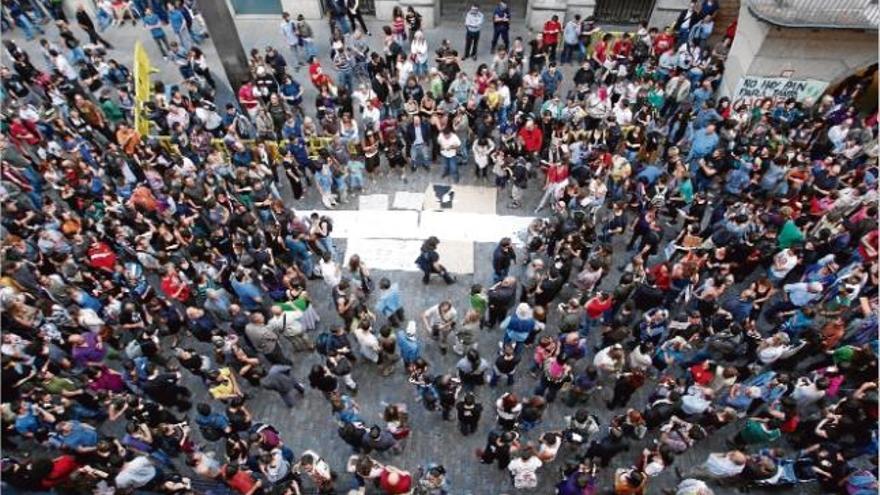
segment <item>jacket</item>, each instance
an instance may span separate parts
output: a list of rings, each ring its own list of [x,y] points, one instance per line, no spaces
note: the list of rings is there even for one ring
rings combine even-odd
[[[430,143],[433,137],[432,132],[431,126],[426,122],[422,121],[420,125],[423,140],[426,144]],[[404,137],[408,145],[412,145],[415,141],[416,135],[415,124],[409,123],[406,128]]]
[[[266,354],[273,352],[276,348],[278,344],[278,335],[273,332],[267,325],[250,323],[245,328],[245,332],[252,345],[261,353]]]

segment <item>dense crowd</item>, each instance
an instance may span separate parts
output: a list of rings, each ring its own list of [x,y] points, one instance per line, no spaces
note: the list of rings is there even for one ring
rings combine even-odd
[[[657,493],[650,480],[671,468],[680,479],[672,494],[709,495],[715,488],[818,483],[822,493],[876,494],[878,241],[876,113],[859,113],[860,83],[814,100],[759,98],[734,101],[716,96],[736,26],[715,34],[716,0],[697,1],[666,29],[646,25],[620,35],[605,33],[589,19],[549,20],[533,39],[509,38],[511,11],[500,1],[487,21],[477,5],[466,12],[463,55],[448,40],[429,48],[416,10],[395,8],[392,23],[369,38],[357,1],[330,1],[331,53],[319,54],[309,21],[284,13],[278,38],[289,48],[250,51],[251,78],[236,89],[237,102],[217,108],[214,77],[200,47],[208,33],[193,1],[99,0],[95,22],[82,5],[69,20],[58,1],[12,0],[3,3],[2,278],[2,478],[6,488],[63,493],[206,493],[221,487],[245,495],[356,492],[433,494],[462,493],[468,484],[435,463],[411,472],[394,466],[413,434],[407,408],[421,407],[457,424],[462,435],[487,435],[478,461],[509,471],[514,489],[530,489],[548,476],[560,495]],[[389,174],[428,174],[433,167],[457,182],[465,172],[478,184],[510,195],[510,206],[540,213],[522,240],[500,239],[491,259],[493,278],[467,288],[467,308],[446,300],[410,316],[397,283],[335,250],[332,217],[301,211],[298,202],[312,196],[331,209]],[[113,59],[103,31],[130,21],[151,37],[180,74],[155,78],[152,100],[143,104],[150,135],[135,130],[131,70]],[[276,427],[251,413],[247,403],[254,388],[272,390],[291,409],[324,401],[338,424],[338,438],[313,438],[314,449],[294,453]],[[354,367],[407,376],[419,400],[387,404],[379,424],[361,415]],[[443,267],[432,236],[415,262],[427,285],[435,273],[451,286],[458,280]],[[688,467],[675,459],[723,428],[730,446]],[[469,75],[459,62],[484,57],[477,47],[483,22],[493,23],[490,57]],[[311,297],[317,283],[326,285],[336,316],[320,318]],[[427,361],[426,347],[461,356],[452,370]],[[8,34],[20,29],[26,39],[38,37],[40,58],[30,56]],[[349,459],[324,458],[325,442],[345,442],[353,450]],[[295,376],[292,360],[314,353],[321,357],[304,378]],[[566,425],[543,425],[547,408],[565,409]],[[504,390],[520,379],[535,385],[528,397]],[[497,347],[477,348],[481,335],[496,331]],[[606,469],[617,456],[632,459],[630,468]],[[303,100],[305,83],[315,86],[315,101]],[[528,190],[540,190],[538,203],[525,205]],[[596,407],[612,411],[610,422],[598,419]],[[88,44],[69,27],[73,21],[88,35]],[[577,66],[566,82],[561,66]]]

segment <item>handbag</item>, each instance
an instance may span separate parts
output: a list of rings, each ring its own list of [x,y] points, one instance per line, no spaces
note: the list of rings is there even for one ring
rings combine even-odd
[[[362,289],[364,293],[369,293],[373,292],[375,288],[375,284],[373,280],[370,276],[365,276],[361,270],[361,273]]]

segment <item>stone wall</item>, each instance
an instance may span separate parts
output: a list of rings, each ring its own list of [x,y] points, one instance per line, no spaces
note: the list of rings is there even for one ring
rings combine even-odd
[[[407,6],[413,6],[416,11],[422,16],[422,28],[427,29],[434,28],[439,21],[440,11],[440,0],[375,0],[376,14],[376,19],[387,21],[391,21],[393,8],[399,5],[405,10]]]

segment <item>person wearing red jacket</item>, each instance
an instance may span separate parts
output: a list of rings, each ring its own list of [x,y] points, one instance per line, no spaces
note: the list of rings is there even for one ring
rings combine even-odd
[[[188,302],[191,292],[189,286],[179,275],[173,265],[169,265],[165,277],[162,278],[160,286],[164,294],[170,299],[174,299],[184,303]]]
[[[90,265],[94,268],[100,269],[108,272],[112,272],[116,264],[117,257],[109,245],[101,241],[95,241],[89,248],[87,253]]]
[[[52,466],[50,472],[40,481],[41,487],[48,490],[68,480],[73,473],[77,471],[80,467],[73,455],[63,455],[56,458],[51,461]]]
[[[555,62],[556,60],[556,52],[560,34],[562,30],[562,26],[557,15],[553,15],[543,26],[542,40],[544,47],[546,47],[548,51],[550,61]]]
[[[524,126],[520,129],[518,134],[522,138],[525,151],[531,154],[541,152],[543,141],[543,134],[540,128],[535,124],[534,119],[529,118]]]
[[[413,484],[413,480],[412,476],[409,472],[401,470],[391,466],[386,465],[383,469],[379,477],[379,487],[385,494],[392,495],[400,495],[408,493],[412,490]]]
[[[588,332],[599,322],[605,318],[605,313],[612,309],[613,301],[611,295],[604,292],[599,291],[583,305],[587,317],[585,321],[586,326],[585,330]]]
[[[669,27],[655,36],[653,42],[653,53],[658,56],[666,51],[667,49],[675,47],[675,37],[673,34],[673,29]]]
[[[18,118],[12,118],[9,130],[9,134],[17,144],[26,144],[31,146],[35,146],[39,145],[41,138],[37,129],[30,123]]]

